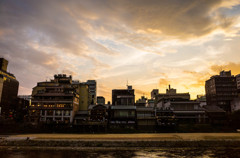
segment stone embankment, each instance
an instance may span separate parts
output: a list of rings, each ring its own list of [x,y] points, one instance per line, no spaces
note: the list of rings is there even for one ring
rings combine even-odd
[[[178,134],[174,133],[172,134],[94,134],[78,134],[44,134],[26,135],[4,136],[0,137],[0,148],[17,147],[25,148],[34,147],[61,147],[72,148],[76,147],[81,148],[95,148],[99,147],[108,148],[145,148],[152,147],[150,148],[169,147],[240,147],[240,133],[202,133]]]
[[[91,141],[93,140],[89,141],[67,140],[23,140],[13,141],[4,140],[0,141],[0,146],[3,147],[240,147],[240,142],[238,139],[237,141],[233,140],[195,140],[191,141],[185,140],[179,140],[175,141],[171,140],[159,141],[137,141],[133,140],[125,141]]]

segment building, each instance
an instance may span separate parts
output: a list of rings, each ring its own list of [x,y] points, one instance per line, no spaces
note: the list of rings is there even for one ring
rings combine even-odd
[[[153,89],[151,92],[151,99],[155,99],[156,95],[160,94],[159,93],[159,90],[157,89]]]
[[[237,89],[238,97],[240,97],[240,74],[236,75]]]
[[[208,122],[213,125],[226,125],[227,123],[227,116],[226,111],[225,111],[219,107],[214,105],[210,106],[205,106],[204,109],[208,118]]]
[[[127,86],[127,89],[113,89],[112,92],[112,105],[121,105],[134,106],[135,100],[134,88],[133,90],[132,87],[133,86]]]
[[[76,91],[75,87],[72,84],[72,78],[70,75],[69,77],[64,74],[60,74],[58,75],[54,75],[54,79],[49,81],[43,82],[39,82],[36,84],[38,85],[33,88],[32,95],[32,103],[29,109],[30,119],[31,123],[38,124],[39,122],[44,123],[57,123],[68,124],[72,123],[76,112],[78,111],[79,107],[79,95]]]
[[[110,106],[109,113],[109,127],[112,128],[135,128],[136,126],[136,106],[124,105],[116,105],[114,106]]]
[[[98,96],[97,99],[97,104],[105,105],[105,98],[102,96]]]
[[[200,107],[203,107],[207,105],[206,99],[206,95],[197,95],[197,97],[196,101],[199,102],[200,102]]]
[[[137,126],[138,130],[149,131],[154,131],[156,126],[156,122],[155,109],[151,107],[138,107],[136,108],[137,122]]]
[[[206,117],[204,109],[200,107],[200,102],[192,101],[172,101],[163,99],[159,102],[158,107],[158,109],[161,111],[172,111],[174,117],[178,123],[205,123],[206,121]]]
[[[135,105],[139,107],[146,107],[147,105],[147,103],[148,99],[146,97],[142,96],[141,97],[141,98],[137,100]]]
[[[14,118],[16,122],[19,122],[28,121],[28,117],[29,117],[28,113],[30,104],[30,101],[26,99],[22,98],[19,98],[18,96],[16,107],[16,111],[14,115]]]
[[[88,110],[88,106],[89,106],[92,100],[92,97],[89,91],[89,85],[85,83],[81,83],[78,81],[73,81],[72,84],[73,86],[76,90],[79,95],[79,109],[80,111],[84,110],[82,111],[86,111]]]
[[[148,99],[147,103],[147,107],[155,107],[155,100],[153,99]]]
[[[14,113],[16,112],[17,98],[19,83],[14,75],[8,72],[7,71],[8,62],[6,59],[2,58],[0,58],[0,116],[4,118],[5,119],[9,118],[13,118]]]
[[[90,104],[96,104],[97,98],[96,99],[97,95],[97,84],[96,80],[87,80],[87,82],[84,82],[89,86],[89,90],[91,98]]]
[[[100,105],[95,105],[89,106],[89,109],[90,121],[101,122],[106,122],[108,119],[108,106],[106,105],[98,104]]]
[[[176,121],[175,116],[172,109],[170,108],[156,108],[155,110],[156,114],[157,128],[160,129],[163,127],[172,127],[176,126]]]
[[[18,99],[19,98],[26,100],[30,102],[32,97],[31,95],[18,95]]]
[[[240,98],[238,97],[239,98],[234,98],[231,102],[231,108],[232,112],[240,110]]]
[[[188,93],[177,93],[177,90],[172,88],[171,87],[169,84],[169,89],[166,89],[166,93],[160,93],[155,96],[155,101],[156,105],[161,99],[168,99],[173,101],[176,100],[184,100],[186,101],[190,100],[190,94]]]
[[[108,122],[108,105],[105,105],[100,104],[96,105],[90,105],[88,111],[89,109],[89,120],[88,124],[90,128],[91,129],[95,131],[105,131],[107,130]]]
[[[217,106],[221,108],[227,112],[231,112],[231,101],[235,98],[237,97],[237,87],[236,76],[235,78],[232,74],[231,76],[231,71],[223,71],[218,75],[213,76],[208,80],[207,80],[205,84],[206,98],[207,102],[207,106]]]

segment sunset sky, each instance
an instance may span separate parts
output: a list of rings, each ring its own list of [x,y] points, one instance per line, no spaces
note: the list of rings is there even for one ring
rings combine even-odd
[[[110,101],[112,89],[126,88],[127,81],[135,90],[136,100],[143,94],[149,98],[152,89],[158,88],[163,93],[169,84],[180,92],[190,92],[192,99],[196,98],[196,94],[205,94],[204,83],[212,75],[218,74],[220,70],[232,70],[233,75],[240,74],[240,0],[57,0],[0,0],[0,57],[6,58],[9,62],[8,71],[14,74],[20,83],[19,94],[30,95],[33,87],[39,82],[52,79],[54,74],[65,73],[83,82],[89,79],[97,80],[97,96],[103,96]]]

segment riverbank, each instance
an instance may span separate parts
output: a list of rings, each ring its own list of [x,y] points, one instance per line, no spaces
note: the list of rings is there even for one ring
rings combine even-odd
[[[55,147],[62,148],[109,148],[139,148],[145,148],[149,147],[153,148],[162,147],[240,147],[240,133],[163,133],[159,134],[29,134],[4,136],[0,136],[0,148],[49,148]]]

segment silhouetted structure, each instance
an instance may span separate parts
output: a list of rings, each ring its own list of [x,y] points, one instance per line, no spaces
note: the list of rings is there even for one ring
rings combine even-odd
[[[90,121],[101,122],[107,122],[108,118],[108,106],[103,105],[99,104],[98,105],[94,105],[89,107]]]
[[[42,122],[43,123],[61,123],[68,124],[73,122],[74,115],[78,111],[79,107],[79,95],[76,91],[72,84],[72,77],[70,76],[68,77],[64,74],[60,74],[58,75],[54,75],[54,80],[43,82],[38,82],[36,87],[33,88],[32,95],[32,104],[30,108],[30,116],[31,122],[36,123]]]
[[[92,101],[92,96],[89,91],[89,85],[85,83],[81,83],[78,81],[73,81],[72,83],[73,87],[77,90],[76,91],[79,95],[79,110],[82,111],[82,110],[84,111],[88,110],[88,107]]]
[[[236,75],[237,89],[238,97],[240,97],[240,74]]]
[[[31,101],[32,96],[30,95],[18,95],[18,99],[19,98],[29,101],[30,103]]]
[[[112,105],[122,105],[133,106],[135,102],[135,98],[134,89],[132,89],[132,86],[128,86],[127,89],[113,89],[112,92]]]
[[[97,104],[100,104],[105,105],[105,98],[102,96],[98,96],[97,99]]]
[[[151,99],[156,99],[156,97],[159,93],[159,90],[157,89],[153,89],[151,92]]]
[[[168,99],[173,101],[174,100],[183,100],[187,101],[190,100],[190,94],[188,93],[177,93],[177,90],[172,88],[171,87],[169,84],[169,89],[166,89],[166,93],[160,93],[155,96],[155,101],[156,105],[161,99]]]
[[[14,75],[8,72],[7,71],[8,62],[6,59],[2,58],[0,58],[0,116],[1,116],[5,119],[9,118],[13,118],[13,116],[16,111],[17,98],[19,83]]]
[[[192,101],[180,101],[165,99],[163,99],[158,103],[157,108],[159,112],[159,110],[168,111],[172,111],[175,117],[175,118],[178,122],[179,123],[205,123],[206,119],[206,117],[204,109],[200,107],[200,102]]]
[[[16,110],[15,114],[14,119],[18,122],[28,121],[29,116],[28,109],[29,111],[30,101],[27,99],[29,98],[20,98],[18,97],[17,99]]]
[[[210,124],[215,125],[223,125],[227,123],[227,118],[226,111],[225,111],[219,107],[214,105],[210,106],[206,106],[204,107],[207,117],[208,115],[208,120]]]
[[[228,112],[231,112],[231,102],[236,96],[237,98],[237,89],[236,76],[235,78],[232,74],[231,76],[231,71],[223,71],[219,73],[221,74],[219,75],[213,76],[208,80],[206,81],[205,85],[207,104],[207,106],[217,106]]]
[[[150,131],[154,131],[156,127],[156,122],[155,109],[151,107],[137,107],[136,111],[137,115],[137,127],[139,130]]]
[[[91,95],[90,99],[91,98],[90,104],[96,104],[97,98],[96,99],[97,95],[97,84],[96,80],[89,80],[86,82],[84,83],[87,84],[89,87],[90,97]]]
[[[122,105],[118,106],[117,105],[113,106],[110,106],[109,117],[109,127],[112,128],[135,128],[136,126],[136,106],[124,105],[126,106]]]
[[[138,107],[146,107],[148,99],[143,96],[141,96],[141,98],[136,101],[135,105]]]

